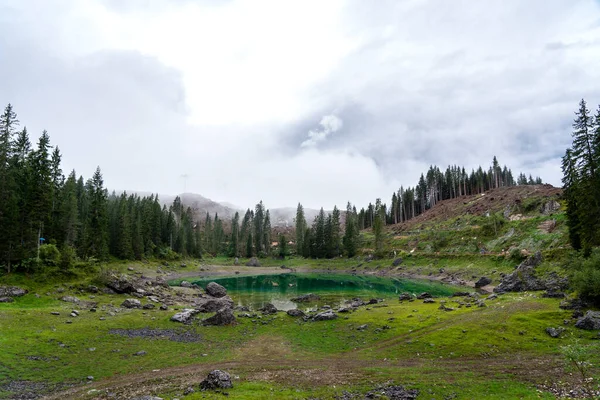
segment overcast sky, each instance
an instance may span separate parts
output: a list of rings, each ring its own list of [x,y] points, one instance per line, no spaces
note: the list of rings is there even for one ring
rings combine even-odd
[[[594,110],[600,102],[600,3],[595,0],[419,0],[389,1],[131,0],[0,0],[0,105],[12,104],[35,142],[43,129],[48,129],[52,143],[61,148],[65,173],[72,169],[88,178],[99,164],[108,188],[175,194],[185,191],[247,207],[262,199],[267,207],[294,206],[299,202],[308,207],[344,207],[348,199],[360,207],[380,196],[385,202],[400,185],[412,186],[429,165],[488,166],[494,154],[516,174],[521,171],[540,176],[547,182],[560,186],[560,158],[570,143],[571,124],[580,98],[585,98]]]

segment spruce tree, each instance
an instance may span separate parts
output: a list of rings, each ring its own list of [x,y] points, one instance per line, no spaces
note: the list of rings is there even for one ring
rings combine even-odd
[[[298,203],[295,221],[296,246],[296,255],[302,255],[303,243],[304,236],[307,225],[305,218],[303,206],[299,203]]]

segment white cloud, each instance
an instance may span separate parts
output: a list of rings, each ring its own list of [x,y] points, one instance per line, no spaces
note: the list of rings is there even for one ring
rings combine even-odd
[[[314,146],[321,142],[325,141],[328,136],[340,130],[343,126],[343,121],[339,118],[334,115],[327,115],[323,116],[319,124],[322,127],[315,130],[310,130],[308,133],[308,139],[301,143],[301,147],[309,147]]]

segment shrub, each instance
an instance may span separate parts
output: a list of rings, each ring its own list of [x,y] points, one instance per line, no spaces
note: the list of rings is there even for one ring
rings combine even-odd
[[[49,266],[57,266],[61,259],[61,254],[56,245],[52,244],[45,244],[40,246],[39,251],[39,258],[42,264]]]
[[[595,249],[588,258],[579,257],[575,259],[572,265],[572,275],[571,280],[573,289],[577,291],[581,297],[596,304],[600,304],[600,249]]]

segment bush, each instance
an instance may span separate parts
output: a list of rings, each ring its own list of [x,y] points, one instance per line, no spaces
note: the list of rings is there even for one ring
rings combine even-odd
[[[161,259],[169,261],[176,261],[180,259],[181,257],[179,254],[172,250],[168,247],[163,247],[159,249],[158,253],[158,257]]]
[[[507,258],[512,261],[517,263],[521,263],[522,261],[526,259],[526,256],[519,248],[515,247],[511,247],[507,255]]]
[[[574,260],[572,267],[573,270],[571,280],[573,289],[577,291],[581,297],[596,304],[600,304],[600,249],[595,249],[588,258],[579,257]]]
[[[72,268],[76,259],[76,253],[74,248],[70,246],[66,245],[62,248],[59,266],[64,272]]]
[[[491,214],[487,219],[485,223],[481,225],[480,231],[482,235],[488,237],[493,236],[497,236],[502,228],[506,221],[501,214]]]
[[[48,266],[57,266],[61,260],[61,254],[56,245],[52,244],[45,244],[40,246],[39,251],[39,258],[42,264]]]

